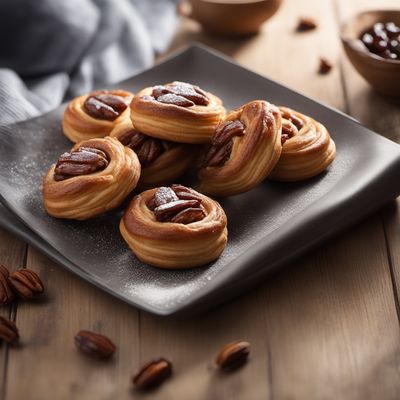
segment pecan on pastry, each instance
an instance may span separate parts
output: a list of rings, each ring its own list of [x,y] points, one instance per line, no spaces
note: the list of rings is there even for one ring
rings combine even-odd
[[[280,107],[280,111],[282,116],[282,154],[277,164],[269,176],[270,179],[281,181],[298,181],[313,177],[321,173],[331,164],[335,157],[336,151],[335,143],[331,138],[326,128],[320,123],[305,115],[286,107]]]
[[[126,120],[116,126],[109,135],[118,139],[122,144],[131,148],[137,155],[142,168],[138,188],[142,190],[149,188],[168,184],[174,181],[189,170],[197,157],[198,152],[195,146],[186,144],[181,144],[147,136],[135,128],[130,120]]]
[[[176,81],[168,84],[145,88],[139,92],[131,102],[131,118],[134,126],[146,135],[166,140],[183,143],[208,143],[218,124],[226,112],[220,99],[214,95],[188,83]]]
[[[182,185],[173,185],[169,187],[160,187],[143,192],[134,198],[125,212],[120,224],[120,230],[123,237],[138,259],[148,264],[162,268],[175,269],[189,268],[204,265],[218,258],[226,246],[227,240],[227,223],[226,216],[221,206],[215,201],[204,195]]]
[[[219,124],[211,141],[211,146],[204,158],[203,166],[198,173],[200,182],[199,187],[200,191],[212,196],[228,196],[241,193],[249,190],[265,179],[278,161],[281,153],[281,116],[277,107],[265,101],[252,101],[227,115],[223,122]]]
[[[114,138],[107,137],[87,140],[75,145],[70,152],[66,152],[60,156],[57,163],[51,167],[43,181],[43,196],[45,208],[49,215],[60,218],[83,220],[91,218],[104,213],[119,206],[122,202],[136,186],[140,175],[140,164],[136,155],[130,148],[124,146]]]
[[[97,91],[75,98],[68,104],[63,116],[63,132],[74,143],[93,138],[99,138],[108,136],[117,123],[130,118],[129,104],[133,98],[133,94],[122,90],[113,90],[109,91]]]

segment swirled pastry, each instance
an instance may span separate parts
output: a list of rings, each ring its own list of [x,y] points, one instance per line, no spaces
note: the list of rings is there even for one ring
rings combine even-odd
[[[131,118],[134,126],[143,133],[156,138],[183,143],[208,143],[225,112],[220,99],[213,94],[203,91],[198,87],[184,82],[173,82],[165,85],[145,88],[137,94],[131,103]]]
[[[198,152],[195,146],[177,143],[151,137],[143,134],[133,126],[131,120],[127,119],[117,125],[110,134],[111,137],[115,137],[123,144],[131,148],[137,155],[142,168],[138,188],[143,190],[151,187],[155,187],[168,184],[174,181],[189,169],[197,156]]]
[[[180,269],[200,266],[208,263],[219,257],[227,244],[227,222],[225,213],[219,204],[208,197],[182,185],[173,185],[169,187],[160,187],[143,192],[134,198],[127,209],[120,223],[120,230],[123,237],[139,260],[151,265],[167,269],[175,268]]]
[[[203,167],[199,170],[200,191],[213,196],[228,196],[241,193],[251,189],[267,177],[278,161],[281,153],[281,116],[278,108],[265,101],[252,101],[227,115],[223,122],[221,122],[212,138],[212,145],[205,157]]]
[[[125,119],[129,119],[130,115],[129,104],[133,98],[133,94],[122,90],[113,90],[111,91],[98,91],[75,98],[68,104],[64,113],[63,124],[63,132],[74,143],[93,138],[99,138],[108,136],[117,123]]]
[[[44,179],[43,190],[44,205],[46,210],[52,217],[85,220],[106,212],[118,206],[136,186],[140,175],[140,164],[136,155],[130,148],[124,146],[114,138],[107,137],[98,139],[92,139],[81,142],[73,147],[71,151],[61,155],[57,163],[51,167]]]
[[[291,109],[284,107],[280,107],[282,118],[282,143],[283,145],[281,157],[269,177],[274,180],[285,181],[298,181],[313,177],[321,173],[331,164],[335,157],[336,153],[336,147],[327,130],[322,124],[305,115]]]

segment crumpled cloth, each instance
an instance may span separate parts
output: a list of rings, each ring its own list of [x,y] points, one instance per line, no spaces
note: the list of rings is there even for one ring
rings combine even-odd
[[[124,80],[153,63],[155,53],[165,51],[173,35],[177,21],[176,4],[178,0],[0,0],[0,126],[40,115],[58,106],[64,100],[88,92],[94,88]]]

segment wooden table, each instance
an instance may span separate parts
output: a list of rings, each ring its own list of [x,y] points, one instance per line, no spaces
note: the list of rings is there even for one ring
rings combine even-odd
[[[400,340],[399,317],[400,264],[399,201],[393,203],[271,277],[257,288],[230,303],[193,318],[181,320],[153,316],[137,310],[113,298],[56,265],[25,243],[4,231],[0,231],[0,261],[14,269],[26,266],[40,272],[48,291],[45,300],[37,303],[22,303],[0,310],[1,314],[15,319],[21,333],[21,347],[0,346],[0,398],[9,400],[120,399],[140,398],[205,400],[240,399],[400,399]],[[398,0],[306,0],[285,0],[280,11],[257,36],[241,40],[223,40],[202,34],[195,22],[183,21],[170,50],[194,40],[201,41],[227,54],[245,66],[354,116],[367,126],[392,140],[400,142],[400,103],[377,95],[356,73],[344,56],[338,37],[339,22],[360,9],[400,6]],[[131,391],[130,375],[141,362],[160,355],[172,359],[175,369],[175,377],[157,391],[146,396]],[[221,345],[236,339],[248,339],[252,344],[251,362],[240,371],[228,376],[221,376],[212,368],[212,359]],[[83,328],[99,331],[111,337],[118,346],[118,353],[111,362],[100,362],[81,355],[74,347],[73,335]],[[296,35],[294,28],[300,15],[315,17],[319,22],[319,30]],[[316,74],[320,55],[330,58],[335,66],[329,75],[323,76]]]

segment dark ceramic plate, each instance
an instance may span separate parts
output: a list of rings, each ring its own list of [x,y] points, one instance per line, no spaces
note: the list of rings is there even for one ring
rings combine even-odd
[[[265,182],[250,192],[221,201],[227,214],[229,223],[229,244],[220,259],[206,267],[183,271],[165,271],[142,264],[133,256],[119,234],[118,227],[121,210],[91,221],[81,222],[58,220],[50,217],[44,212],[41,195],[41,180],[50,165],[71,145],[62,134],[60,124],[64,107],[38,118],[0,129],[0,193],[3,204],[17,216],[0,209],[2,225],[19,235],[68,269],[112,294],[136,306],[157,314],[168,315],[184,309],[208,306],[234,295],[272,270],[280,266],[396,197],[400,192],[400,147],[370,131],[345,115],[301,95],[241,67],[203,47],[194,46],[117,86],[134,92],[146,86],[177,80],[192,82],[219,95],[228,108],[233,108],[253,99],[266,99],[278,105],[286,105],[314,117],[328,127],[337,146],[337,158],[327,172],[314,179],[297,184]]]

